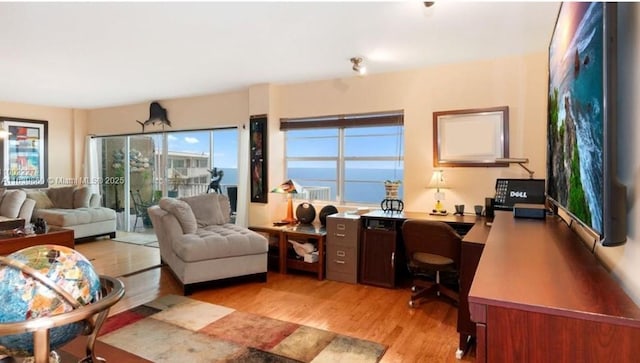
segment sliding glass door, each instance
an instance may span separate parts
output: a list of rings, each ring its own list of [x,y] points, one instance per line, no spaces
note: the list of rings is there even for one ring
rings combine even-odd
[[[162,196],[179,197],[191,196],[208,192],[218,192],[228,195],[234,212],[237,198],[238,132],[236,128],[223,129],[186,131],[98,137],[98,145],[101,175],[104,182],[101,187],[104,205],[115,210],[118,214],[118,230],[131,231],[139,231],[152,227],[145,208],[158,203]]]

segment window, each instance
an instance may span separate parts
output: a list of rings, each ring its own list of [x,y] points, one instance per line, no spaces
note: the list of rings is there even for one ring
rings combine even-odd
[[[162,195],[180,197],[200,194],[206,192],[211,181],[210,169],[216,168],[224,173],[220,183],[223,194],[227,194],[230,187],[237,190],[238,146],[238,130],[234,128],[168,132],[98,137],[100,149],[98,157],[101,161],[101,175],[104,180],[115,180],[117,183],[103,183],[101,192],[104,205],[121,212],[133,206],[129,196],[133,193],[139,194],[143,203],[148,206],[158,202]],[[131,230],[135,223],[125,218],[119,218],[117,230]],[[136,224],[137,229],[143,224],[148,226],[149,220]]]
[[[286,171],[288,179],[293,179],[303,187],[303,192],[295,196],[299,199],[332,201],[342,204],[351,203],[377,204],[384,199],[384,189],[383,184],[385,180],[403,180],[403,117],[401,112],[343,116],[302,119],[281,119],[281,129],[286,131]]]

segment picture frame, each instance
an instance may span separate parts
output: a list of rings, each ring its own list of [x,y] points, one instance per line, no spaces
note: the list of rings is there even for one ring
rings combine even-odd
[[[507,105],[498,107],[482,108],[433,112],[433,166],[438,167],[503,167],[509,164],[496,162],[496,159],[509,158],[509,109]]]
[[[250,148],[251,186],[251,202],[264,203],[268,203],[268,196],[267,183],[268,179],[267,168],[267,115],[260,115],[258,116],[251,116],[249,132],[250,136]]]
[[[2,179],[1,186],[8,188],[41,188],[48,187],[48,121],[5,117],[0,117],[0,124],[7,134],[0,138],[2,153]]]

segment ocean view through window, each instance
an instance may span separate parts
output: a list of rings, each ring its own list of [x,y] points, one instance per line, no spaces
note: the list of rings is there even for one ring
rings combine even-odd
[[[402,113],[394,113],[391,118],[389,114],[371,114],[309,119],[286,120],[280,123],[292,122],[280,128],[286,130],[286,179],[293,179],[303,187],[303,192],[296,196],[297,199],[320,200],[344,204],[379,204],[385,197],[384,180],[403,180],[403,169],[404,147]],[[403,191],[401,186],[399,193],[401,200]]]

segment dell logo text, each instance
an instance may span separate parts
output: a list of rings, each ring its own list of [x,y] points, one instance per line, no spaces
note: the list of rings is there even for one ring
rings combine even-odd
[[[510,193],[510,197],[525,198],[527,198],[527,194],[526,191],[521,192],[517,191],[511,191]]]

